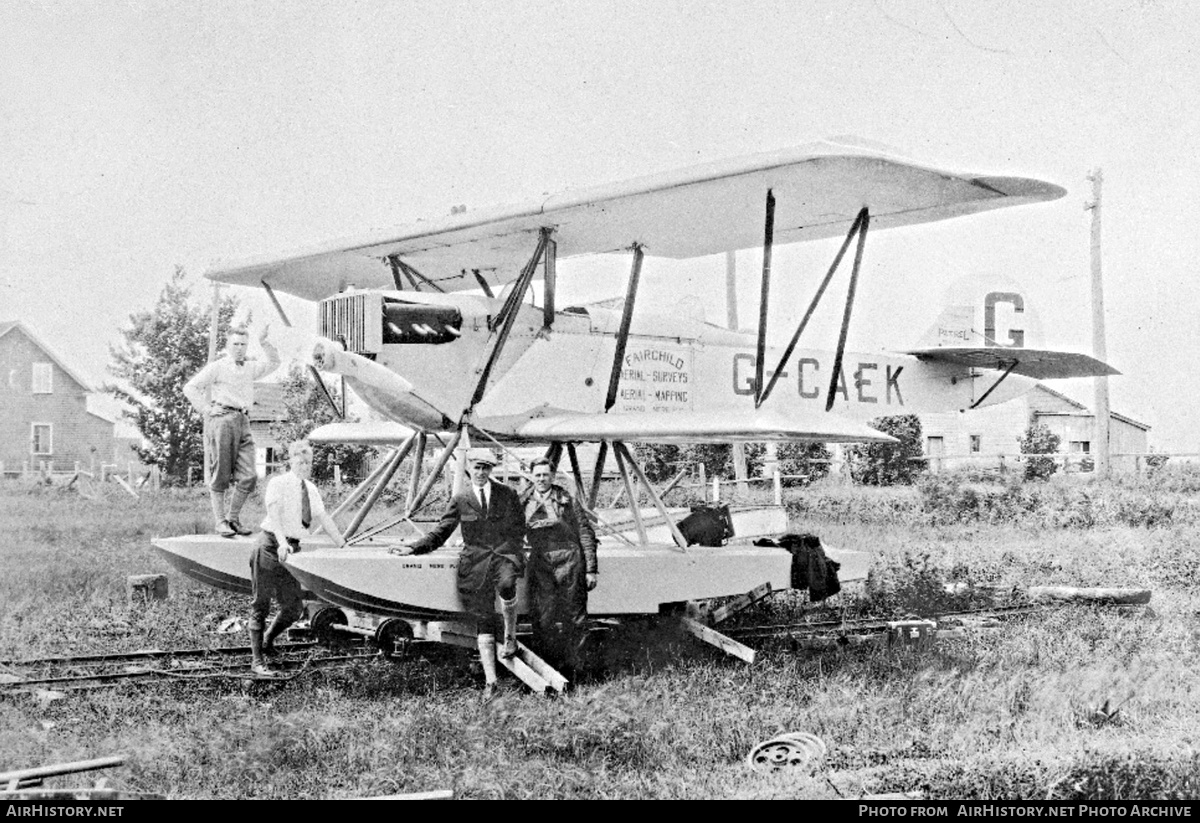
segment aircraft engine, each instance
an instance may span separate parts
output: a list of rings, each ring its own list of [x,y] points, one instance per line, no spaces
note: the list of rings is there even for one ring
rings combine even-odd
[[[362,399],[378,411],[399,422],[419,428],[447,428],[449,421],[448,416],[418,395],[409,381],[387,367],[368,358],[342,349],[338,342],[323,339],[315,342],[312,353],[312,363],[319,370],[343,375],[354,390]]]

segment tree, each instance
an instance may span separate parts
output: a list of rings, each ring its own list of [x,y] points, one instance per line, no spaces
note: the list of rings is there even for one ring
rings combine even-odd
[[[1032,422],[1019,441],[1021,453],[1025,455],[1045,455],[1057,453],[1062,439],[1043,424]],[[1046,480],[1058,470],[1058,463],[1052,457],[1026,457],[1024,475],[1025,479]]]
[[[851,477],[856,482],[867,485],[910,485],[925,468],[922,442],[923,437],[920,419],[915,415],[899,415],[879,418],[870,422],[869,426],[898,439],[898,443],[879,443],[853,446],[848,449]]]
[[[831,454],[826,445],[821,443],[785,442],[779,444],[776,452],[779,472],[783,475],[805,475],[804,479],[784,479],[781,484],[785,487],[802,486],[824,477],[829,473]],[[761,473],[762,465],[766,452],[765,444],[755,443],[748,445],[746,450],[748,475],[753,476]]]
[[[294,362],[289,368],[283,381],[283,397],[288,416],[287,420],[272,425],[272,433],[280,443],[285,445],[295,440],[306,438],[317,427],[338,419],[324,395],[313,381],[309,372]],[[375,453],[370,447],[339,444],[313,444],[314,457],[312,473],[315,482],[331,482],[334,478],[334,466],[340,466],[343,477],[360,477],[364,475],[364,465],[368,457]],[[326,384],[330,393],[340,405],[340,393],[336,387]]]
[[[729,444],[692,444],[678,445],[662,443],[636,443],[633,447],[633,454],[651,482],[662,482],[671,479],[685,466],[703,464],[707,476],[728,475],[732,473],[731,461],[732,449]]]
[[[136,425],[147,445],[134,448],[142,462],[159,468],[169,482],[187,483],[190,466],[203,466],[203,422],[182,393],[182,386],[207,363],[211,309],[193,304],[183,268],[177,266],[151,310],[130,314],[129,326],[120,330],[124,343],[109,349],[113,361],[108,370],[124,385],[108,384],[103,389],[130,407],[122,414]],[[224,347],[225,335],[239,305],[234,297],[221,298],[218,308],[218,348]]]

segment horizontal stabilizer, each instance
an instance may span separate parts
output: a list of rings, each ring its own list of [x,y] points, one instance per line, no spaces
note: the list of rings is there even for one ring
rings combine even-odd
[[[934,347],[904,352],[930,362],[940,362],[969,367],[1006,370],[1015,363],[1012,373],[1040,380],[1085,377],[1107,376],[1121,374],[1114,367],[1088,355],[1068,352],[1010,347]]]
[[[324,444],[342,444],[380,446],[397,445],[404,442],[414,433],[413,429],[396,422],[377,422],[350,422],[328,423],[313,430],[307,438],[310,442]]]
[[[707,412],[576,414],[558,414],[541,417],[520,424],[513,433],[520,438],[538,441],[589,441],[612,440],[665,443],[712,443],[778,441],[834,443],[867,442],[896,442],[893,438],[866,425],[825,412],[799,413],[748,409]]]

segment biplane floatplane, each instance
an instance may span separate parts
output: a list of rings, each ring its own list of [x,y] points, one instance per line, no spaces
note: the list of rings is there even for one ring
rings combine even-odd
[[[718,548],[688,546],[667,506],[632,457],[626,443],[776,441],[839,443],[890,441],[866,422],[882,415],[969,409],[1014,398],[1039,379],[1116,373],[1087,355],[1025,348],[1021,339],[949,323],[930,345],[903,353],[858,355],[844,350],[868,232],[1060,198],[1064,189],[1035,179],[954,173],[922,166],[878,151],[822,142],[554,196],[525,206],[464,213],[301,253],[218,267],[206,276],[221,282],[265,288],[282,316],[276,290],[318,302],[321,338],[312,351],[313,370],[341,376],[358,397],[389,423],[332,423],[313,438],[395,446],[389,455],[342,506],[366,498],[347,526],[350,545],[339,549],[316,540],[288,560],[293,572],[316,598],[335,607],[313,617],[314,626],[350,624],[346,611],[371,615],[382,638],[411,637],[475,644],[454,621],[460,615],[453,546],[419,557],[390,555],[389,549],[421,527],[415,521],[452,456],[473,445],[545,444],[556,461],[564,452],[581,499],[594,510],[605,461],[611,454],[630,502],[645,492],[653,507],[597,512],[602,582],[589,596],[589,612],[597,616],[659,613],[672,604],[789,587],[792,556],[779,548],[754,546],[751,539],[787,530],[786,515],[778,506],[732,511],[734,538]],[[760,315],[755,333],[733,331],[692,319],[636,308],[642,267],[656,257],[683,259],[762,246]],[[772,245],[838,237],[843,240],[785,348],[767,346]],[[558,305],[557,261],[594,254],[625,254],[631,259],[625,299],[620,309]],[[155,541],[172,564],[194,577],[225,588],[248,591],[247,542],[197,535]],[[837,271],[849,269],[839,337],[832,351],[798,348],[807,326]],[[410,454],[409,495],[403,513],[363,530],[366,514]],[[865,553],[830,551],[852,577],[866,575]],[[599,443],[597,463],[581,467],[576,450],[579,443]],[[425,453],[434,439],[442,444],[431,469],[421,478]],[[541,306],[526,300],[541,279]]]

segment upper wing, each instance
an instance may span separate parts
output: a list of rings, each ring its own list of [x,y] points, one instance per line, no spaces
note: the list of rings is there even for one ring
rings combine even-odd
[[[395,255],[445,292],[477,288],[476,269],[493,285],[511,280],[532,254],[540,228],[553,228],[559,257],[619,251],[640,242],[648,254],[681,259],[762,245],[765,192],[772,189],[776,198],[774,241],[784,243],[845,235],[862,206],[870,209],[873,229],[935,221],[1001,207],[1056,199],[1066,194],[1063,188],[1033,179],[962,174],[920,166],[882,151],[827,142],[733,159],[557,195],[528,205],[467,212],[296,253],[215,266],[206,276],[222,282],[255,286],[264,281],[274,288],[309,299],[320,299],[348,288],[397,288],[387,257]]]
[[[825,413],[781,412],[747,409],[716,412],[626,413],[591,414],[558,414],[532,419],[517,426],[510,436],[535,441],[586,441],[617,440],[665,443],[725,443],[737,441],[794,441],[832,443],[857,442],[897,442],[893,438],[866,425]]]
[[[1106,376],[1120,374],[1115,368],[1088,355],[1067,352],[1009,347],[935,347],[905,352],[923,360],[941,362],[970,367],[996,369],[1007,369],[1015,363],[1011,372],[1039,380],[1084,377]]]

